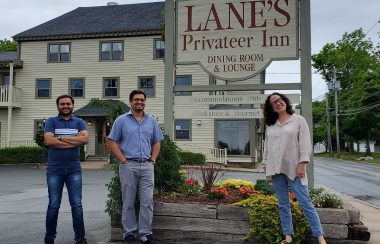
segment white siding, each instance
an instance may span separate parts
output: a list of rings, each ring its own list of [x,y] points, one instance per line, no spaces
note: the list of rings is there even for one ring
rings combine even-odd
[[[23,62],[23,69],[17,70],[16,81],[16,86],[22,88],[22,109],[14,109],[12,122],[12,139],[33,139],[33,125],[34,119],[40,119],[55,116],[57,112],[55,101],[56,97],[63,94],[68,94],[68,86],[69,78],[81,77],[85,79],[85,98],[76,98],[74,109],[78,109],[84,106],[89,102],[91,98],[102,98],[103,92],[103,77],[120,77],[120,96],[118,99],[128,104],[129,96],[130,91],[138,88],[138,76],[155,76],[156,84],[156,98],[147,98],[146,111],[157,116],[162,123],[163,121],[163,106],[164,64],[163,60],[153,60],[153,39],[160,36],[143,36],[139,37],[100,39],[70,40],[71,46],[71,63],[47,63],[47,54],[48,42],[44,41],[28,42],[21,43],[21,59]],[[99,61],[99,41],[118,40],[124,41],[124,61]],[[47,78],[52,79],[51,99],[35,99],[35,80],[38,78]],[[0,116],[2,124],[2,136],[6,135],[7,115],[6,109],[2,109]]]

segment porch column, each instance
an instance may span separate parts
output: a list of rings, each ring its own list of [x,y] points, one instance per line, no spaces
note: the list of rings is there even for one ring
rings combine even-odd
[[[10,72],[9,75],[10,75],[9,82],[8,104],[12,105],[13,101],[13,80],[14,64],[10,62],[9,67]],[[11,146],[10,145],[11,132],[12,116],[13,107],[12,106],[8,106],[8,117],[7,136],[7,147]]]
[[[9,72],[10,76],[9,81],[9,85],[10,87],[13,86],[13,77],[14,67],[14,63],[10,63],[9,65],[10,73]]]
[[[8,119],[7,134],[7,144],[6,144],[8,148],[10,145],[11,129],[12,117],[12,112],[13,108],[12,106],[8,106]]]

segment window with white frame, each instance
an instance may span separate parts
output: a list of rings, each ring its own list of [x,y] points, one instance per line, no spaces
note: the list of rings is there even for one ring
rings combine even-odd
[[[50,98],[51,96],[51,79],[36,79],[35,93],[35,97],[38,98]]]
[[[104,93],[104,97],[119,97],[119,78],[115,77],[111,77],[107,78],[104,78],[103,81]]]
[[[155,97],[155,77],[138,77],[138,86],[139,90],[140,90],[144,91],[147,97]]]
[[[104,61],[119,60],[123,60],[123,42],[121,41],[114,41],[112,42],[101,42],[100,45],[100,60]]]
[[[175,129],[175,140],[191,140],[191,120],[189,119],[178,119],[174,121]]]
[[[73,97],[84,97],[84,79],[82,78],[70,78],[69,81],[69,94]]]
[[[163,59],[165,54],[165,45],[163,40],[161,39],[154,39],[154,59]]]
[[[70,62],[70,44],[68,43],[50,43],[48,47],[49,51],[48,49],[49,54],[48,59],[49,62]]]
[[[191,75],[180,75],[176,76],[175,84],[176,86],[191,85],[192,83],[192,79]],[[178,96],[191,96],[192,94],[192,92],[176,92],[175,95]]]

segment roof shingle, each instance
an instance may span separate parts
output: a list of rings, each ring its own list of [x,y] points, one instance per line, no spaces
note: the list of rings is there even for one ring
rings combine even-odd
[[[110,36],[124,35],[128,33],[140,33],[146,31],[154,31],[155,34],[160,33],[160,29],[164,19],[163,14],[165,2],[153,2],[151,3],[146,3],[122,5],[101,6],[93,7],[80,7],[74,10],[42,24],[13,36],[13,39],[17,41],[57,39],[89,38],[96,35],[102,34],[103,37]]]

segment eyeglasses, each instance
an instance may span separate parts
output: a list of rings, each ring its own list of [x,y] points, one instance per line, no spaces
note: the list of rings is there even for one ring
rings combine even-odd
[[[283,101],[281,97],[279,97],[279,98],[272,102],[271,103],[272,106],[274,106],[281,103]]]
[[[134,98],[133,101],[136,102],[145,102],[145,99],[139,98]]]

